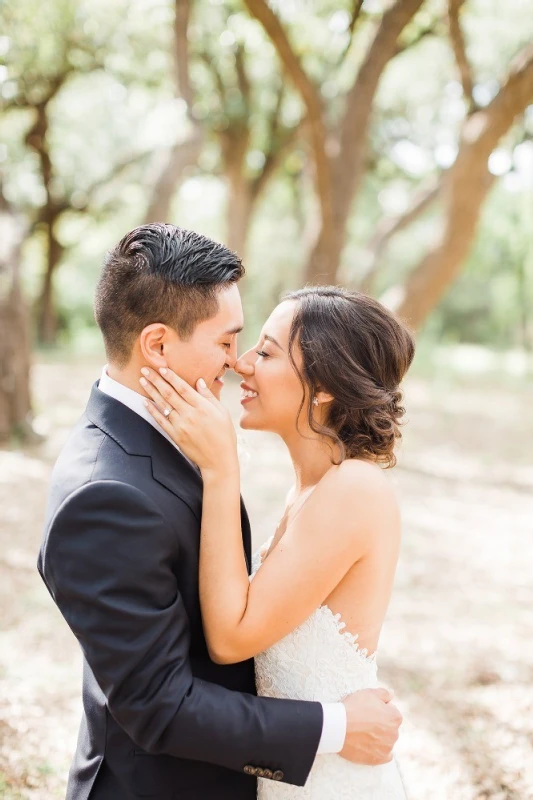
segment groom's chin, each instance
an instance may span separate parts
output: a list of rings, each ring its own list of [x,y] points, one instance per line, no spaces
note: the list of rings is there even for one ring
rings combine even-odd
[[[224,386],[223,382],[217,379],[215,379],[215,380],[210,388],[211,392],[219,401],[221,396],[222,390]]]

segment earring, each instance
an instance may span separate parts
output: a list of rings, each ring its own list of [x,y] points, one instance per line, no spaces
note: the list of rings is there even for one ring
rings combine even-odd
[[[312,399],[314,400],[312,401],[313,405],[318,406],[319,404],[319,402],[317,398],[316,397]]]

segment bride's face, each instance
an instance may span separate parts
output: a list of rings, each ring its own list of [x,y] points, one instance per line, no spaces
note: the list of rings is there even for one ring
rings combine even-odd
[[[296,421],[304,393],[300,380],[289,358],[289,338],[292,320],[296,306],[295,301],[285,301],[276,307],[266,322],[256,346],[242,355],[237,361],[234,369],[243,377],[241,404],[242,408],[240,423],[242,428],[271,431],[285,437],[294,434]],[[300,429],[304,431],[309,399],[307,397],[300,418]],[[301,357],[299,349],[296,345],[293,349],[294,362],[301,371]],[[250,391],[257,393],[252,396],[246,396]]]

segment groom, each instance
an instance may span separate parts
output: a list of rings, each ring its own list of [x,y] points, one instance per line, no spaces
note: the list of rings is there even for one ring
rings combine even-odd
[[[135,800],[256,800],[257,776],[303,786],[317,753],[339,753],[357,763],[378,764],[390,760],[401,719],[386,690],[366,690],[350,696],[343,703],[327,704],[256,697],[253,659],[224,667],[210,661],[203,633],[198,591],[202,482],[198,469],[177,450],[145,409],[138,377],[141,366],[170,366],[192,385],[202,376],[218,397],[225,371],[235,365],[237,335],[244,325],[237,283],[245,272],[237,255],[199,234],[169,225],[151,224],[132,230],[108,254],[96,292],[95,315],[104,339],[109,364],[92,391],[86,410],[57,461],[52,479],[45,531],[39,558],[39,571],[59,609],[81,645],[84,658],[83,697],[84,712],[67,791],[67,800]],[[249,564],[251,543],[249,521],[242,505],[243,546]]]

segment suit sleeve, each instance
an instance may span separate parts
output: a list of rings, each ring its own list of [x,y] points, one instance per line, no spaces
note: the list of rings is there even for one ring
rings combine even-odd
[[[70,496],[56,513],[47,534],[40,569],[51,593],[82,648],[85,657],[105,695],[110,713],[138,746],[148,752],[210,762],[238,771],[254,764],[283,772],[285,782],[304,785],[315,757],[322,729],[322,709],[320,704],[264,698],[236,692],[193,677],[189,660],[189,623],[172,568],[177,553],[167,523],[153,502],[141,491],[116,481],[99,481],[85,485]],[[183,525],[192,525],[189,509],[183,504]]]

